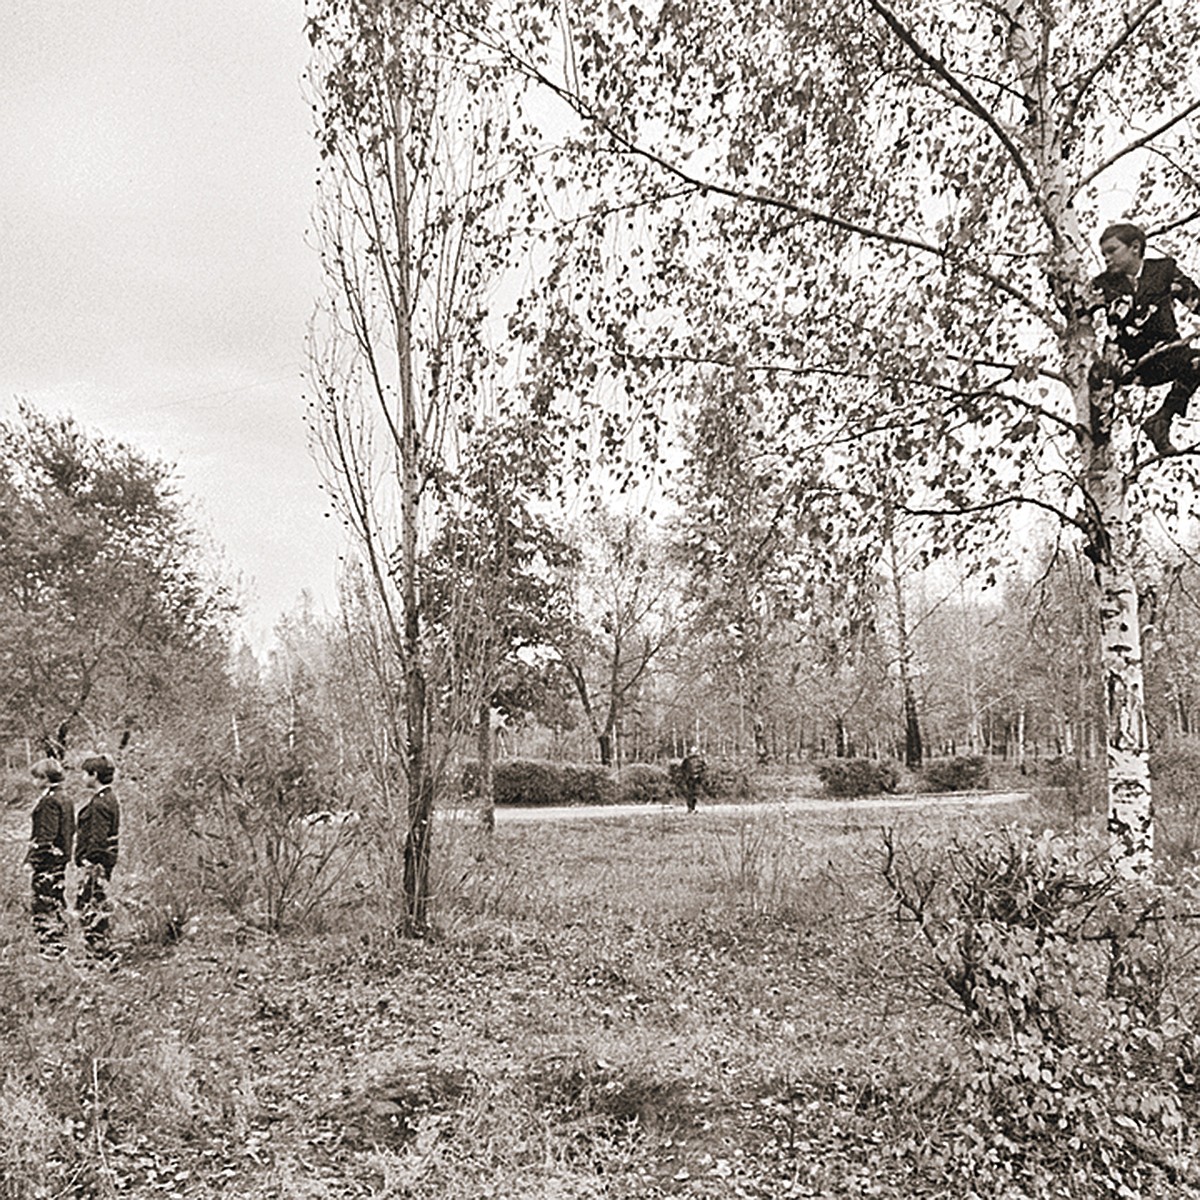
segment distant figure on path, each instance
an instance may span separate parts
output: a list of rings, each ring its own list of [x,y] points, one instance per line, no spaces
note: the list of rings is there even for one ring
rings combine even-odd
[[[32,832],[26,862],[32,867],[32,922],[45,954],[61,953],[66,929],[65,908],[65,872],[71,856],[75,825],[73,806],[59,791],[65,775],[62,765],[54,759],[46,758],[32,765],[31,774],[45,785],[32,814]]]
[[[110,755],[102,754],[86,758],[82,764],[89,787],[94,789],[89,800],[78,814],[75,860],[83,872],[77,903],[86,945],[93,953],[101,955],[107,952],[110,914],[107,896],[107,886],[118,857],[119,805],[111,786],[115,773],[115,766]]]
[[[697,746],[692,745],[681,763],[680,772],[688,812],[695,812],[698,796],[704,780],[706,764]]]
[[[1169,437],[1172,418],[1185,416],[1190,398],[1200,385],[1200,349],[1171,343],[1181,342],[1174,310],[1175,299],[1200,314],[1200,287],[1180,271],[1172,257],[1145,259],[1146,235],[1138,225],[1119,223],[1108,226],[1101,235],[1100,246],[1107,270],[1092,282],[1100,290],[1110,327],[1116,332],[1116,346],[1123,361],[1118,364],[1101,364],[1091,383],[1094,389],[1111,376],[1117,385],[1134,381],[1148,388],[1169,382],[1173,385],[1161,405],[1141,426],[1160,456],[1177,453]]]

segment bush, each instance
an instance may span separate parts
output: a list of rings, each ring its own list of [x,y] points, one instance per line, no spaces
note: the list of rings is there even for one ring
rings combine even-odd
[[[673,798],[676,790],[668,770],[657,765],[634,763],[622,768],[618,774],[616,784],[619,803],[669,803]]]
[[[973,1194],[1017,1194],[986,1176],[1019,1162],[1029,1196],[1052,1194],[1034,1179],[1059,1179],[1054,1195],[1158,1195],[1162,1176],[1191,1170],[1182,1152],[1199,1073],[1200,1028],[1194,1002],[1194,956],[1200,948],[1195,894],[1121,880],[1103,842],[1006,828],[966,842],[901,845],[887,832],[882,873],[896,904],[897,918],[912,927],[928,967],[962,1015],[961,1034],[966,1052],[955,1073],[951,1156],[976,1177]]]
[[[759,799],[759,793],[750,775],[742,767],[728,763],[706,763],[700,781],[700,794],[709,799],[732,803],[750,802]],[[685,797],[686,791],[682,776],[682,761],[671,761],[667,770],[671,789],[676,796]]]
[[[827,793],[833,796],[856,797],[895,792],[899,784],[900,774],[897,765],[891,761],[857,758],[839,758],[825,761],[817,765],[817,774]]]
[[[499,805],[527,805],[546,806],[599,805],[615,803],[618,798],[618,785],[606,768],[596,764],[554,763],[530,760],[505,760],[494,764],[494,804]],[[478,763],[470,760],[463,767],[461,786],[464,795],[474,794]]]
[[[977,790],[987,783],[987,764],[983,756],[957,756],[949,758],[930,761],[922,767],[921,776],[925,790],[937,793]]]
[[[730,802],[748,802],[758,799],[758,793],[750,776],[745,769],[732,764],[718,763],[707,768],[704,783],[704,792],[712,798]]]

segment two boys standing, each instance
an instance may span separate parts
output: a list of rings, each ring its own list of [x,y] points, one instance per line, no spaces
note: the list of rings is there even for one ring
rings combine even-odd
[[[76,816],[71,801],[59,792],[66,773],[60,761],[48,758],[35,763],[30,773],[46,785],[32,814],[32,834],[26,862],[32,867],[33,925],[45,952],[61,953],[66,931],[65,875],[72,856],[81,873],[76,902],[86,947],[97,955],[107,951],[110,914],[106,889],[118,856],[119,804],[111,786],[116,770],[111,757],[104,753],[86,758],[81,765],[91,794]]]

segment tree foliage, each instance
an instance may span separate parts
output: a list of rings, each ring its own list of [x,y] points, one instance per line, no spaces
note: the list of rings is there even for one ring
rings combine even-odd
[[[176,489],[171,468],[127,445],[84,430],[70,417],[52,418],[24,405],[13,419],[0,425],[0,670],[5,680],[1,709],[8,731],[38,740],[49,753],[62,754],[74,736],[128,737],[133,728],[169,714],[196,681],[222,667],[233,604],[226,588],[214,577]]]

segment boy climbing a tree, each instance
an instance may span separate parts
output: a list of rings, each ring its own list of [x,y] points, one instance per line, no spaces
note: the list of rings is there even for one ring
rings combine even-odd
[[[1172,257],[1146,259],[1146,233],[1137,225],[1120,222],[1104,229],[1099,244],[1107,269],[1092,281],[1103,297],[1103,307],[1115,339],[1118,363],[1101,365],[1093,386],[1101,386],[1107,377],[1117,386],[1133,381],[1149,388],[1169,382],[1173,385],[1159,408],[1144,421],[1142,428],[1160,456],[1177,453],[1169,437],[1172,418],[1185,416],[1189,399],[1200,386],[1200,350],[1181,340],[1173,306],[1176,299],[1194,312],[1200,313],[1200,287],[1180,271]]]

